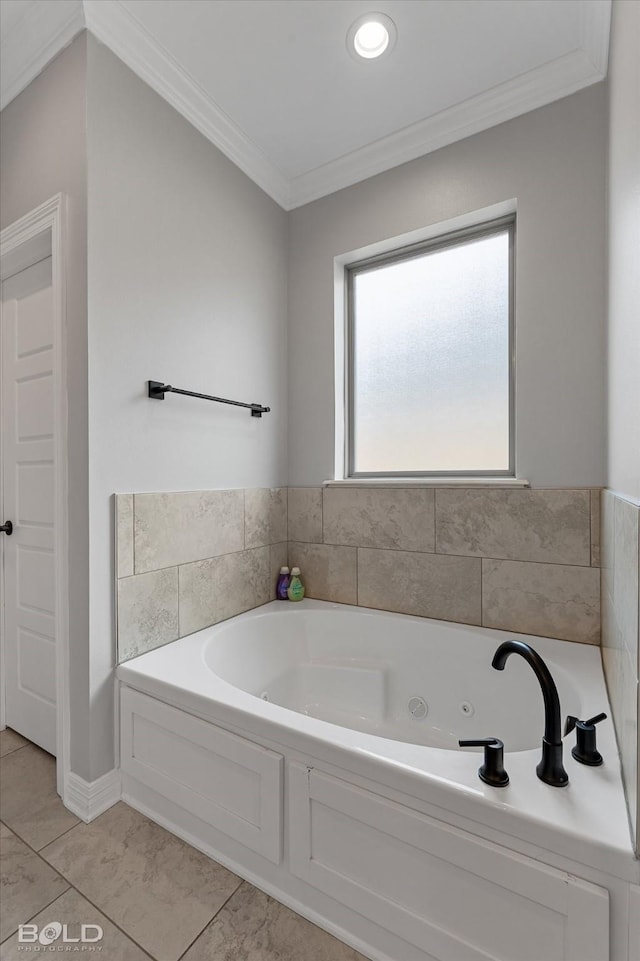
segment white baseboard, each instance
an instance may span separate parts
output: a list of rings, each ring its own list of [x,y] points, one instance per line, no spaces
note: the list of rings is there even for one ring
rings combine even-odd
[[[119,769],[113,769],[91,783],[71,771],[66,775],[63,802],[67,808],[84,822],[89,823],[121,799],[121,778]]]

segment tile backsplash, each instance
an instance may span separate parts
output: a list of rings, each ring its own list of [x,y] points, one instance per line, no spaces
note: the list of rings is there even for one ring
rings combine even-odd
[[[308,595],[317,598],[593,644],[600,641],[599,490],[564,490],[348,487],[290,488],[288,492],[288,561],[301,567]]]
[[[602,526],[602,655],[609,696],[616,730],[629,809],[630,821],[637,851],[640,857],[640,747],[638,739],[638,725],[640,714],[640,507],[609,490],[604,490],[601,503]]]
[[[274,595],[278,570],[287,560],[287,488],[272,489],[248,489],[116,495],[116,587],[118,662],[123,661],[225,619],[268,602]]]
[[[116,542],[118,658],[119,662],[272,600],[279,567],[287,562],[301,567],[308,597],[596,644],[600,638],[599,490],[560,490],[435,488],[363,488],[349,487],[257,489],[116,495]]]

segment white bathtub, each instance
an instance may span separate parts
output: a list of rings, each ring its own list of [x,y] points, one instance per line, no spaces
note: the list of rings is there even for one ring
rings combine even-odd
[[[459,889],[460,879],[443,878],[428,860],[436,856],[427,843],[420,865],[407,857],[406,844],[421,846],[414,819],[426,817],[434,831],[460,830],[512,857],[514,851],[560,874],[558,892],[570,877],[624,901],[625,885],[640,878],[632,852],[612,721],[598,725],[598,744],[606,762],[598,769],[578,764],[569,754],[574,737],[567,738],[563,760],[570,779],[567,788],[552,788],[535,777],[544,725],[543,700],[537,677],[521,657],[512,656],[501,673],[490,667],[495,648],[509,636],[526,640],[543,656],[556,682],[563,712],[584,718],[609,709],[598,648],[307,600],[297,605],[275,602],[120,665],[123,791],[126,800],[373,958],[403,959],[517,958],[498,953],[491,934],[479,920],[478,954],[461,952],[471,936],[460,919],[438,936],[448,901],[437,907],[438,919],[416,918],[413,887],[402,896],[368,883],[375,872],[373,861],[363,876],[352,877],[341,860],[352,838],[363,832],[358,852],[395,842],[384,854],[385,871],[397,858],[396,893],[415,869],[414,885],[438,876],[436,896]],[[577,931],[599,922],[575,955],[565,934],[556,957],[582,961],[626,958],[613,935],[614,953],[603,956],[601,901],[584,898],[581,921],[565,921]],[[481,752],[459,749],[458,738],[501,737],[510,784],[504,788],[488,787],[477,776]],[[472,867],[484,893],[497,882],[491,871]],[[481,856],[469,840],[470,866]],[[530,891],[521,903],[540,905]],[[352,820],[360,809],[366,829]],[[602,887],[602,877],[617,879]],[[540,891],[552,882],[545,875]]]

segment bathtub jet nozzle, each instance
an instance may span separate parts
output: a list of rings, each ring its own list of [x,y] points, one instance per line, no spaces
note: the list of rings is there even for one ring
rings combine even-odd
[[[546,664],[539,654],[527,643],[517,640],[507,640],[497,648],[492,661],[492,668],[503,671],[509,655],[516,653],[523,657],[531,667],[539,681],[543,696],[545,713],[545,729],[542,741],[542,757],[536,769],[537,775],[543,781],[553,786],[565,786],[569,779],[563,765],[562,755],[563,751],[560,702],[556,685]]]

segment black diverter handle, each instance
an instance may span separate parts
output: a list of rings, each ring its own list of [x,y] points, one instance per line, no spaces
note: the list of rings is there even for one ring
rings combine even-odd
[[[504,744],[500,739],[491,737],[481,739],[459,740],[459,747],[484,747],[484,761],[478,772],[480,779],[491,786],[506,786],[509,782],[509,777],[503,766]]]
[[[576,744],[571,752],[575,760],[590,766],[598,766],[603,763],[603,759],[596,746],[596,734],[595,725],[608,717],[604,712],[584,721],[570,715],[566,719],[564,732],[565,736],[576,729]]]

